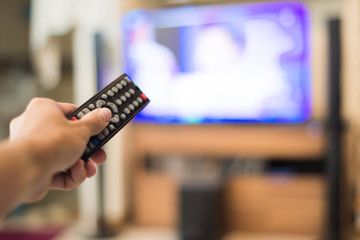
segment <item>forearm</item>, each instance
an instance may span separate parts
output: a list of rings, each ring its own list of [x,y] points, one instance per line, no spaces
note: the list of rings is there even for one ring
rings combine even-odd
[[[0,197],[0,221],[15,207],[21,203],[33,192],[42,185],[43,185],[48,178],[44,177],[44,174],[50,174],[45,172],[46,166],[41,166],[33,153],[31,149],[32,147],[27,141],[13,141],[15,142],[6,141],[0,144],[0,190],[1,188]]]

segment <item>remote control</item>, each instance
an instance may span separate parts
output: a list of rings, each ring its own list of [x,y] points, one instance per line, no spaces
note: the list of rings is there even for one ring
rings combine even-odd
[[[106,128],[99,134],[90,138],[84,153],[81,158],[85,161],[108,141],[131,120],[150,102],[143,92],[133,83],[128,75],[123,74],[79,107],[65,116],[70,120],[75,121],[80,119],[92,110],[98,108],[106,107],[111,110],[112,114],[110,122]]]

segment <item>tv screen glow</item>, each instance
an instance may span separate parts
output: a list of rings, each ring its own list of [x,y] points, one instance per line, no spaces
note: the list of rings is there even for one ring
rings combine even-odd
[[[129,74],[134,82],[147,94],[151,102],[137,117],[136,121],[152,123],[268,123],[299,123],[307,121],[311,116],[312,98],[311,83],[311,55],[309,14],[305,4],[298,2],[276,2],[272,3],[257,3],[253,4],[197,6],[148,10],[134,10],[126,14],[122,22],[123,26],[124,56],[125,72]]]

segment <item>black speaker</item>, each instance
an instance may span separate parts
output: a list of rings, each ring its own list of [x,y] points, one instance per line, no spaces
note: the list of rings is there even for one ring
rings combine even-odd
[[[180,240],[220,240],[223,233],[223,217],[222,184],[220,180],[193,180],[193,181],[182,182],[179,192],[180,198],[179,211],[180,215],[179,228]]]
[[[341,24],[339,19],[330,19],[328,23],[329,53],[329,63],[328,61],[329,73],[328,115],[327,124],[327,151],[326,155],[327,175],[328,209],[327,214],[326,239],[331,240],[341,240],[341,220],[340,222],[341,214],[340,215],[341,207],[341,170],[342,140],[341,142],[343,128],[343,124],[341,116],[341,47],[340,28]]]

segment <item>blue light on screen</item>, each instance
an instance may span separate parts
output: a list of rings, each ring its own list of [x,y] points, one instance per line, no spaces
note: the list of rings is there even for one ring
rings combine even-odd
[[[310,22],[308,10],[304,4],[299,2],[276,2],[270,3],[199,6],[161,9],[155,10],[135,10],[127,13],[122,21],[124,41],[124,56],[125,70],[152,101],[138,116],[135,121],[154,123],[183,123],[192,124],[215,123],[301,123],[311,118],[312,110]]]

